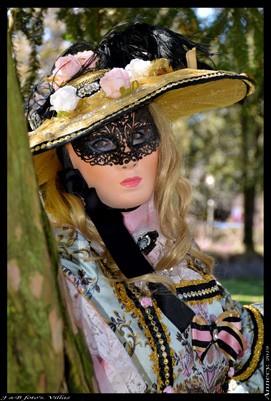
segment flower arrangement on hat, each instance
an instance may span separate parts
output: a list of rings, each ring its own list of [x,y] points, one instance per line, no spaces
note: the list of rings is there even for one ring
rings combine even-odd
[[[116,67],[106,72],[99,82],[101,88],[104,92],[105,96],[113,99],[117,99],[121,97],[129,94],[140,87],[138,78],[143,77],[147,77],[153,75],[160,75],[174,70],[169,65],[168,60],[162,59],[152,61],[139,59],[132,59],[130,63],[124,68],[120,68]],[[65,85],[81,68],[85,64],[87,59],[93,58],[94,54],[92,51],[86,51],[71,55],[65,56],[59,58],[56,63],[52,75],[47,79],[53,86],[56,91],[50,96],[51,110],[54,110],[62,115],[66,112],[70,112],[76,108],[80,99],[77,95],[77,89],[70,85]],[[93,70],[97,64],[97,57],[87,68]]]
[[[89,51],[85,50],[85,51],[74,54],[75,55],[70,54],[58,58],[55,64],[55,67],[52,72],[52,75],[47,78],[46,80],[51,83],[55,91],[50,97],[50,102],[52,106],[50,109],[59,112],[69,112],[75,109],[80,99],[76,94],[76,88],[69,85],[65,85],[67,81],[68,81],[80,71],[82,67],[86,64],[88,60],[93,59],[94,55],[94,52],[90,50]],[[93,70],[97,64],[97,59],[96,58],[86,67],[90,70]]]

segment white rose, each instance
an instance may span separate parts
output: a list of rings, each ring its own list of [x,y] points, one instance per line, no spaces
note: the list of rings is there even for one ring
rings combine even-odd
[[[57,90],[54,94],[50,96],[50,102],[52,106],[52,107],[49,109],[57,111],[56,112],[64,111],[69,112],[73,110],[77,107],[78,102],[80,98],[76,96],[76,88],[68,85]]]
[[[135,79],[145,76],[148,76],[148,72],[150,65],[151,67],[151,62],[149,61],[145,61],[141,59],[133,59],[125,68],[125,69],[128,73],[130,77],[130,78]]]

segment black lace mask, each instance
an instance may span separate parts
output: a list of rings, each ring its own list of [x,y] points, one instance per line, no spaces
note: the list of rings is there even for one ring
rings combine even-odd
[[[107,124],[88,136],[71,142],[74,150],[80,158],[91,165],[121,165],[129,163],[131,161],[137,161],[150,154],[156,150],[160,142],[159,132],[147,107],[144,107],[124,116],[120,119]]]

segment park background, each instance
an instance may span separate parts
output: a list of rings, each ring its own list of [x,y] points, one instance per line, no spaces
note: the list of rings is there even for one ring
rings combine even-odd
[[[175,126],[184,162],[183,169],[193,186],[193,198],[189,220],[195,238],[201,248],[214,256],[216,261],[215,274],[224,286],[231,292],[233,297],[244,304],[260,301],[263,299],[263,156],[263,67],[264,63],[263,44],[263,28],[264,10],[260,8],[106,8],[8,8],[10,48],[22,106],[26,101],[31,88],[44,75],[50,74],[50,69],[58,56],[73,43],[79,40],[97,44],[103,35],[118,22],[139,17],[152,24],[160,24],[209,45],[214,53],[213,59],[217,69],[244,72],[256,82],[256,92],[240,104],[195,115],[178,121]],[[16,238],[9,240],[9,261],[22,246],[18,240],[19,235],[14,227],[14,221],[18,221],[17,213],[23,213],[18,195],[15,199],[11,188],[8,192],[8,232],[11,239],[14,229]],[[16,337],[16,330],[12,321],[25,309],[13,297],[14,288],[11,288],[10,305],[10,333]],[[15,367],[11,366],[9,387],[15,392],[23,389],[25,385],[15,373],[19,373],[23,362]],[[68,387],[89,391],[89,385],[75,383],[69,378]],[[35,373],[26,371],[22,376],[29,378],[26,385],[31,386],[31,380],[35,383]],[[9,174],[10,188],[14,187],[13,178],[15,171],[10,162],[11,170]],[[30,160],[29,150],[25,150],[25,156],[21,159],[23,164]],[[41,382],[32,385],[38,391],[43,388]],[[16,270],[12,264],[10,270],[14,280]],[[51,245],[47,245],[49,254],[52,254]],[[51,378],[52,382],[57,383],[57,378]],[[25,178],[21,176],[21,183],[25,183]],[[9,129],[9,137],[14,130]],[[26,302],[29,296],[25,292]],[[34,269],[38,270],[36,263]]]

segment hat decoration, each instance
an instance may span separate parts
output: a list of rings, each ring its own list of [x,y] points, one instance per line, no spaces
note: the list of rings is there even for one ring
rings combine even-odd
[[[212,69],[199,56],[209,57],[210,53],[204,45],[193,42],[181,35],[167,29],[139,23],[133,23],[123,30],[118,27],[108,33],[94,51],[84,44],[74,45],[58,58],[49,76],[37,85],[28,102],[27,117],[32,130],[29,134],[31,151],[35,154],[64,144],[96,130],[100,127],[152,101],[157,102],[171,121],[178,118],[214,108],[224,107],[238,102],[254,92],[254,83],[246,74]]]
[[[63,116],[63,112],[69,112],[75,109],[80,99],[92,95],[99,90],[103,91],[105,96],[109,98],[116,99],[123,97],[138,89],[140,86],[139,82],[136,78],[154,76],[173,71],[169,64],[167,59],[159,59],[152,61],[146,61],[139,59],[134,59],[124,68],[114,68],[106,72],[99,81],[90,82],[85,83],[77,89],[71,85],[60,86],[66,81],[62,80],[58,89],[50,96],[51,110],[55,110]],[[60,82],[58,75],[63,76],[61,67],[54,77],[49,77],[49,80],[56,78],[56,82]],[[76,55],[72,56],[76,61]],[[71,60],[66,63],[69,64],[73,61]],[[65,59],[65,56],[58,60]],[[59,85],[54,82],[54,86]],[[67,75],[67,81],[69,78]]]

